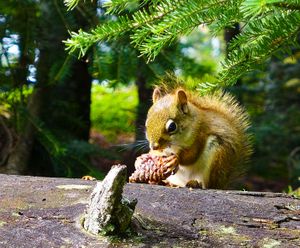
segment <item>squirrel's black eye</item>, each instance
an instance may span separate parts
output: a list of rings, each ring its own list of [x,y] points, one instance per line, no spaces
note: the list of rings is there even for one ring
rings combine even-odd
[[[176,132],[177,128],[177,124],[172,120],[168,120],[166,124],[166,128],[167,132],[171,134],[175,132]]]

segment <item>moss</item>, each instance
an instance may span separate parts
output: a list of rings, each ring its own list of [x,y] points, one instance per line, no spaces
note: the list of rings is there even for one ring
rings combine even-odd
[[[266,238],[264,240],[263,238],[262,245],[261,243],[260,247],[267,248],[271,248],[280,247],[281,243],[282,242],[274,239]]]
[[[11,215],[13,217],[19,217],[20,216],[19,212],[12,212]]]
[[[8,222],[3,221],[0,221],[0,227],[2,227]]]
[[[239,233],[237,229],[233,226],[229,226],[219,225],[216,222],[214,226],[209,223],[204,223],[203,220],[199,220],[196,222],[196,226],[200,227],[200,229],[199,233],[202,237],[204,236],[213,242],[229,245],[240,245],[240,246],[248,244],[252,240],[249,236]]]
[[[229,227],[221,226],[220,228],[220,232],[224,234],[228,234],[237,235],[235,228],[231,226]]]
[[[220,239],[225,239],[230,241],[231,242],[239,244],[240,243],[243,241],[249,241],[251,240],[248,236],[238,233],[234,227],[232,226],[226,226],[220,225],[222,226],[218,227],[214,233],[214,235],[218,237]]]

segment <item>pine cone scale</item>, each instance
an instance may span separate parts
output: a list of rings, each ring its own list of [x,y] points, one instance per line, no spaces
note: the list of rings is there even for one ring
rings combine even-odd
[[[167,156],[159,156],[147,153],[140,156],[136,159],[135,165],[135,169],[136,169],[130,177],[128,182],[137,183],[162,184],[164,180],[172,174],[176,173],[178,166],[178,160],[175,155]]]

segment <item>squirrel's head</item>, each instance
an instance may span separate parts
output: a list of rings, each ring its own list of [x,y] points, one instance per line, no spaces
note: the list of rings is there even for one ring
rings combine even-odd
[[[172,93],[164,93],[158,86],[154,91],[152,96],[153,104],[151,108],[149,109],[146,122],[146,136],[149,142],[151,151],[155,150],[165,155],[175,154],[179,154],[180,151],[186,147],[191,146],[195,139],[194,132],[197,124],[193,118],[195,109],[189,101],[188,97],[189,97],[188,93],[182,89],[178,89]]]

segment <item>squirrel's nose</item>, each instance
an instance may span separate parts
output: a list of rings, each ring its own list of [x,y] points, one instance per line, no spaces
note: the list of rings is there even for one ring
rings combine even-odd
[[[151,146],[152,150],[157,150],[159,148],[159,144],[156,142],[154,143],[152,143]]]

